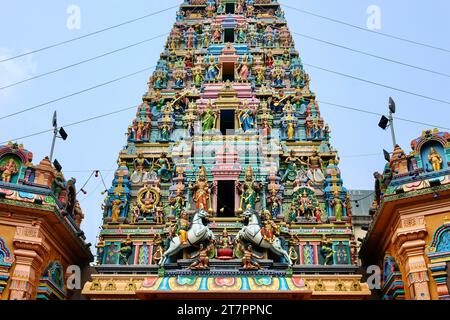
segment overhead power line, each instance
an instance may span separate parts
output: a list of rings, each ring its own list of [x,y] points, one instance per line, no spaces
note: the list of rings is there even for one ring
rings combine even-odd
[[[70,123],[64,125],[61,127],[69,127],[78,125],[84,123],[89,122],[120,113],[133,109],[137,109],[139,105],[134,106],[120,109],[107,113],[99,115],[85,119]],[[55,129],[52,128],[51,129],[45,130],[31,134],[16,138],[12,139],[10,139],[7,141],[0,142],[0,144],[4,144],[9,142],[10,141],[16,141],[40,135],[50,132],[51,132]]]
[[[398,36],[385,33],[379,31],[373,30],[355,25],[344,21],[333,18],[328,17],[311,12],[281,3],[281,5],[292,10],[323,19],[336,23],[350,27],[367,32],[379,35],[385,37],[416,45],[436,50],[448,53],[450,53],[450,50],[448,49],[425,43],[405,38]]]
[[[152,12],[143,16],[129,20],[125,21],[121,23],[104,28],[84,35],[67,40],[56,43],[37,49],[21,54],[4,59],[0,61],[0,63],[23,57],[29,55],[40,52],[57,47],[76,41],[86,38],[117,28],[139,21],[159,14],[179,7],[179,5],[175,5],[155,12]]]
[[[76,63],[59,68],[48,72],[31,77],[14,83],[9,84],[0,88],[2,90],[9,88],[34,80],[65,70],[96,60],[127,49],[155,40],[164,36],[168,35],[168,33],[160,35],[140,41],[118,49],[110,51],[100,55],[84,60],[80,61]]]
[[[321,100],[316,100],[318,103],[333,106],[339,108],[357,112],[364,113],[376,116],[383,116],[383,114],[362,109],[354,107],[352,107],[340,104],[333,103]],[[442,129],[450,131],[450,128],[438,125],[417,121],[399,117],[393,117],[394,119],[405,122],[422,125],[424,126]]]
[[[155,68],[155,66],[151,66],[137,71],[111,80],[106,82],[101,83],[91,87],[75,92],[49,101],[23,109],[19,111],[8,114],[0,117],[0,121],[1,120],[33,110],[49,105],[53,103],[57,102],[79,95],[96,89],[105,86],[125,79],[144,72],[151,70]]]
[[[406,90],[393,87],[393,86],[388,85],[365,79],[332,70],[314,65],[304,63],[304,65],[341,76],[353,79],[359,81],[367,83],[392,90],[422,98],[429,100],[446,104],[450,105],[450,101],[448,101],[432,97]]]
[[[423,71],[445,77],[450,78],[450,74],[440,72],[425,68],[395,60],[377,55],[366,52],[341,45],[321,39],[296,32],[292,32],[292,34],[319,42],[347,50],[364,55],[382,60],[393,63]]]

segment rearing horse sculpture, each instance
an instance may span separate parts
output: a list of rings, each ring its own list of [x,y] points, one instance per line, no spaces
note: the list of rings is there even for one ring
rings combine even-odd
[[[292,262],[287,251],[283,249],[280,238],[276,237],[272,243],[264,239],[262,232],[262,228],[259,221],[256,211],[252,209],[248,209],[243,213],[244,217],[249,218],[249,223],[241,229],[237,236],[237,240],[245,240],[249,241],[259,247],[270,250],[275,254],[284,258],[288,262],[289,266],[292,266]]]
[[[166,250],[159,264],[160,266],[164,266],[167,261],[169,257],[174,255],[183,249],[191,246],[203,241],[207,239],[214,240],[214,235],[208,227],[204,225],[202,220],[208,216],[208,213],[201,208],[194,216],[191,226],[187,233],[187,241],[182,244],[179,236],[175,237],[171,240],[169,249]]]

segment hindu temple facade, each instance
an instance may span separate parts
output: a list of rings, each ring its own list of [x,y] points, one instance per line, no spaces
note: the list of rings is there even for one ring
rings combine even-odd
[[[276,0],[189,0],[182,3],[174,25],[134,120],[128,129],[127,144],[119,155],[118,168],[103,205],[103,225],[97,246],[97,272],[84,287],[83,294],[90,299],[235,298],[317,299],[363,299],[371,295],[368,287],[357,273],[357,244],[353,235],[351,201],[341,178],[337,151],[330,146],[330,131],[321,115],[315,94],[310,91],[310,79],[295,48],[283,11]]]
[[[79,227],[84,217],[76,197],[75,179],[66,180],[63,174],[55,169],[48,158],[43,159],[37,166],[32,164],[33,154],[21,145],[12,143],[0,147],[0,300],[56,300],[77,299],[81,298],[81,284],[83,280],[83,273],[94,258],[85,240],[84,234]],[[74,275],[73,282],[69,278]]]
[[[449,300],[450,224],[450,134],[436,129],[424,131],[421,136],[411,142],[412,151],[408,154],[398,145],[394,149],[391,159],[385,166],[383,173],[375,173],[376,183],[375,187],[376,195],[372,210],[372,225],[360,251],[365,265],[377,265],[381,268],[382,280],[378,291],[380,298],[390,300],[404,299],[417,300]]]

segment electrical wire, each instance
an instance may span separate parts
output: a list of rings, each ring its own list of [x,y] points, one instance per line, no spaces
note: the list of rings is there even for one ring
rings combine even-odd
[[[47,50],[67,44],[76,41],[86,38],[117,28],[139,21],[159,14],[179,7],[180,6],[176,5],[158,11],[147,14],[143,16],[126,21],[112,26],[108,27],[77,37],[50,45],[21,54],[1,60],[0,59],[0,63],[9,61],[29,55]]]
[[[406,90],[398,88],[388,85],[365,79],[351,75],[343,73],[329,69],[314,65],[304,63],[305,66],[307,66],[320,70],[330,73],[345,77],[362,82],[368,83],[377,86],[403,93],[418,97],[429,100],[445,104],[449,104],[450,106],[450,101],[435,98],[421,94]]]
[[[102,87],[131,77],[144,72],[151,70],[155,68],[155,66],[151,66],[123,76],[114,79],[106,82],[101,83],[91,87],[69,94],[49,101],[20,110],[0,117],[0,120],[6,119],[11,117],[17,115],[33,110],[67,99],[93,90]]]
[[[155,40],[164,36],[169,35],[166,33],[154,37],[143,40],[115,50],[110,51],[100,55],[69,65],[41,74],[21,80],[17,82],[13,83],[0,87],[0,91],[9,88],[34,80],[62,71],[93,61],[97,60],[99,59],[133,47]]]
[[[333,18],[328,17],[321,15],[308,11],[301,9],[282,3],[279,3],[283,6],[289,9],[309,15],[322,19],[324,19],[336,23],[350,27],[370,33],[375,34],[397,40],[408,43],[436,50],[448,53],[450,53],[450,50],[448,49],[425,43],[389,34],[366,28],[361,27],[344,21]]]
[[[319,42],[329,45],[344,49],[350,51],[378,59],[397,64],[422,71],[438,75],[445,77],[450,78],[450,74],[440,72],[425,68],[395,60],[377,55],[367,52],[355,49],[342,45],[332,42],[324,40],[297,32],[291,32],[292,34]]]

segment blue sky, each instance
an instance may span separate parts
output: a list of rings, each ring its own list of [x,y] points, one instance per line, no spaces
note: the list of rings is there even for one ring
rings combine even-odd
[[[181,3],[177,0],[155,1],[136,0],[131,3],[117,0],[29,1],[0,1],[0,60],[50,44],[78,36]],[[349,0],[345,1],[325,0],[283,0],[289,5],[365,27],[368,16],[366,9],[372,4],[381,8],[381,32],[387,33],[450,49],[450,21],[448,17],[450,2],[443,0],[428,1]],[[104,82],[155,64],[166,40],[160,38],[149,43],[40,79],[0,91],[0,117],[7,114]],[[150,18],[60,47],[8,62],[0,64],[0,87],[5,85],[125,46],[169,31],[175,20],[175,9]],[[392,150],[389,132],[384,132],[377,127],[378,117],[321,105],[322,115],[332,128],[332,144],[339,150],[344,181],[348,188],[373,189],[372,172],[383,169],[382,149]],[[296,45],[304,62],[444,100],[450,100],[450,79],[382,61],[299,37],[295,37]],[[39,109],[0,121],[0,141],[5,141],[50,128],[53,111],[58,110],[60,124],[68,123],[138,104],[147,87],[148,72]],[[66,177],[76,177],[80,188],[94,168],[102,170],[109,187],[118,154],[125,142],[125,134],[135,112],[131,110],[92,122],[68,128],[69,138],[66,142],[58,141],[55,156],[63,166]],[[311,87],[320,100],[346,105],[381,113],[386,111],[389,96],[394,97],[398,108],[397,116],[443,126],[449,128],[450,110],[449,105],[431,101],[334,75],[309,67],[305,68],[312,78]],[[407,63],[450,74],[449,53],[404,43],[286,9],[286,15],[291,30],[311,36]],[[100,179],[93,179],[86,187],[87,195],[80,195],[79,199],[86,216],[83,226],[89,241],[94,244],[101,221],[102,185]],[[19,141],[34,153],[36,163],[49,153],[51,137],[49,133]],[[410,141],[428,127],[397,121],[396,128],[398,143],[409,152]],[[72,31],[67,28],[67,7],[77,5],[81,10],[81,29]],[[376,153],[380,156],[359,156]]]

